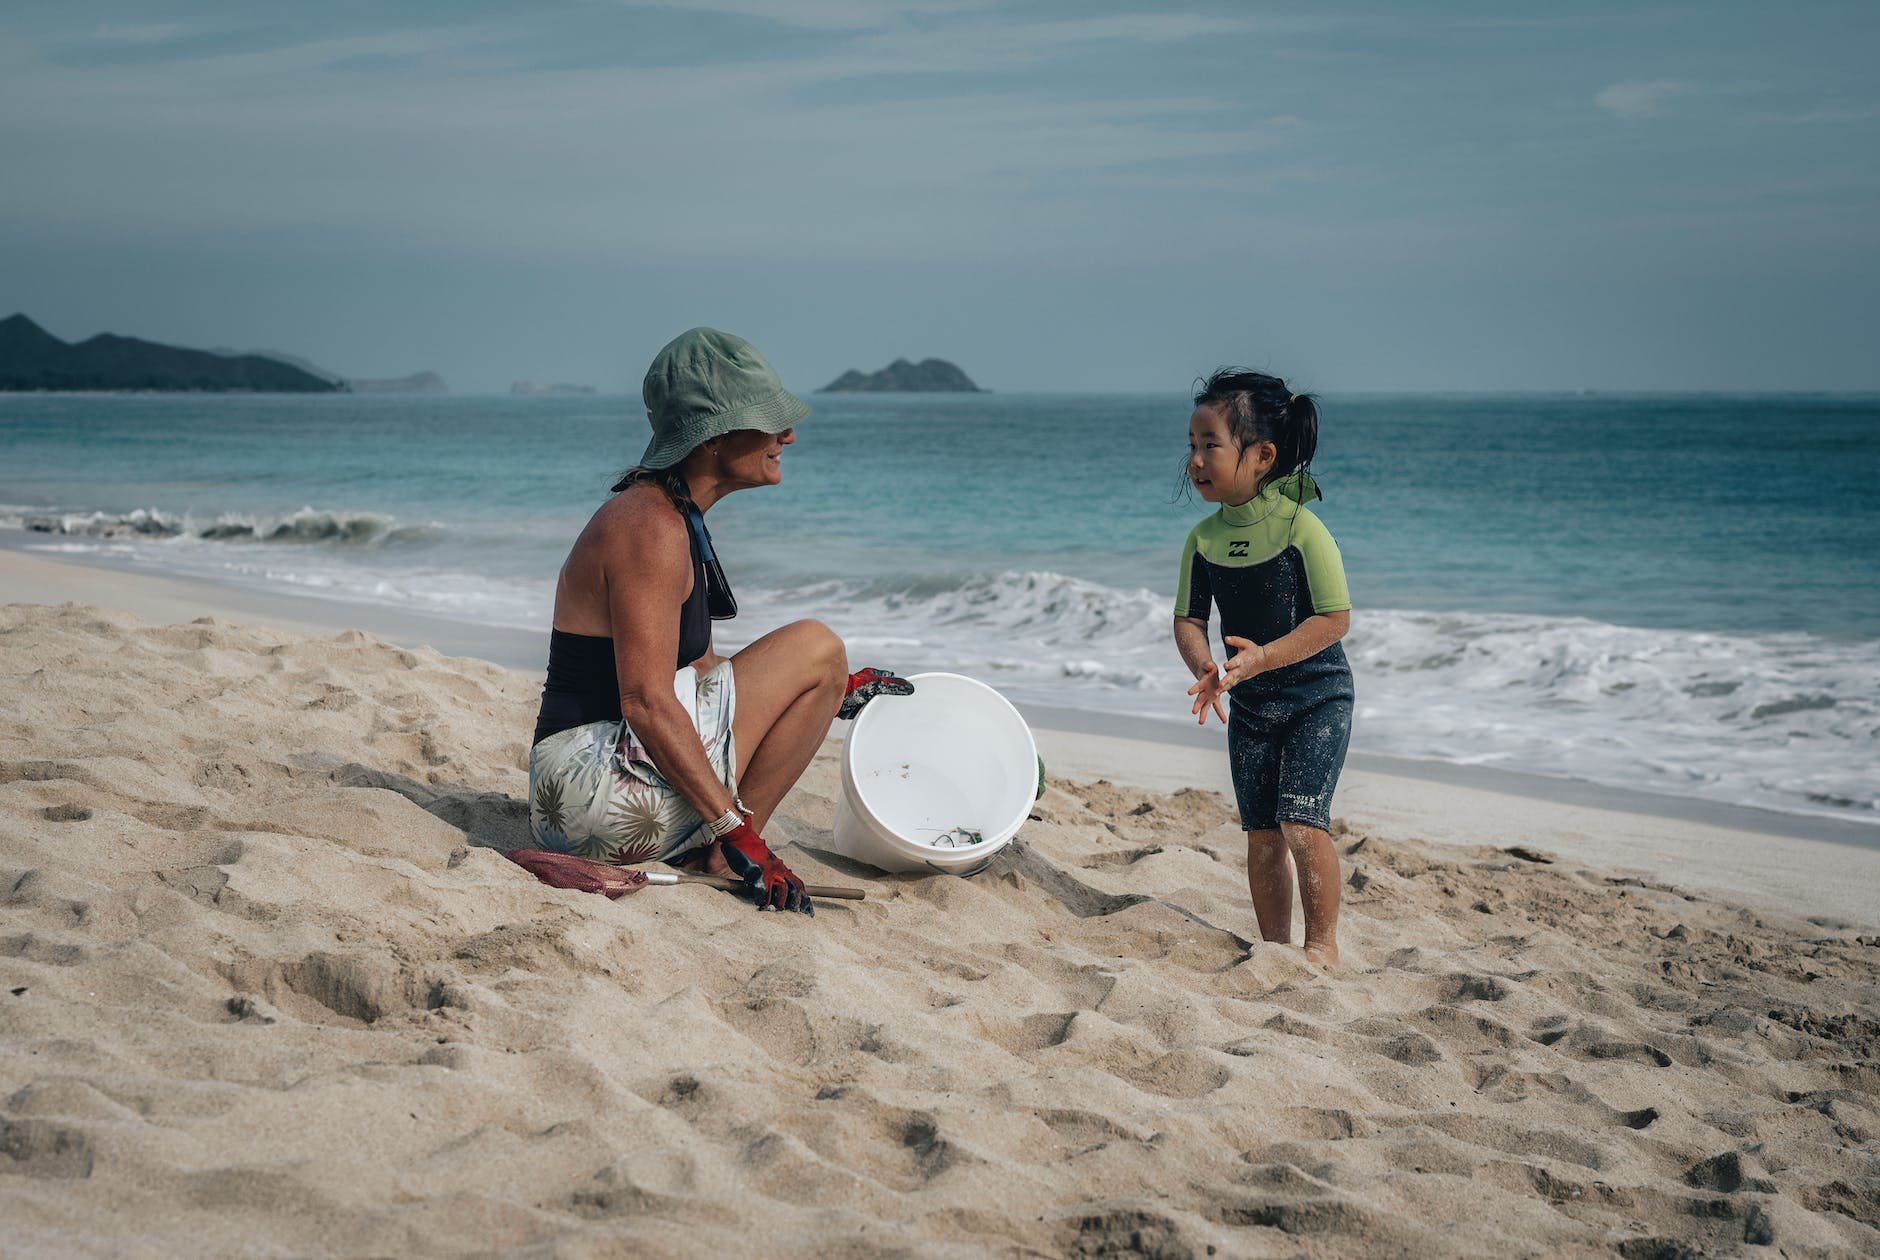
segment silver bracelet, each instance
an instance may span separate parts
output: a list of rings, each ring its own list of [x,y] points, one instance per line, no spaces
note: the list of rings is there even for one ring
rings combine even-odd
[[[728,810],[724,814],[707,824],[714,837],[722,838],[746,823],[746,819],[734,810]]]

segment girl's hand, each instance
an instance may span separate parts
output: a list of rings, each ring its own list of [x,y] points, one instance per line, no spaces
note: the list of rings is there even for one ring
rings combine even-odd
[[[1198,716],[1198,725],[1205,725],[1209,707],[1225,726],[1227,720],[1220,702],[1220,698],[1225,689],[1219,667],[1209,660],[1196,682],[1186,693],[1196,698],[1190,711]]]
[[[1230,647],[1238,649],[1230,659],[1220,677],[1219,688],[1224,691],[1267,670],[1267,648],[1237,636],[1227,636],[1224,641]]]

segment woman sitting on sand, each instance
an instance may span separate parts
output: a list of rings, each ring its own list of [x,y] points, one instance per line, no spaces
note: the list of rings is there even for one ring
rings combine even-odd
[[[576,540],[557,581],[547,678],[530,758],[531,832],[539,847],[623,864],[702,855],[708,871],[743,879],[760,907],[814,913],[801,881],[771,851],[760,835],[772,813],[809,763],[834,716],[851,717],[875,694],[911,694],[911,684],[877,669],[849,675],[843,642],[815,620],[794,622],[763,636],[729,658],[715,654],[709,622],[735,617],[736,605],[717,562],[702,514],[731,491],[781,482],[780,455],[810,408],[783,388],[771,366],[747,341],[713,329],[696,327],[662,348],[645,377],[643,395],[654,435],[638,465],[623,475]]]

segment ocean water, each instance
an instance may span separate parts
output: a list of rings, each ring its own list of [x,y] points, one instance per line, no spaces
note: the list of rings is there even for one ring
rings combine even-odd
[[[1350,650],[1359,698],[1353,747],[1880,823],[1880,398],[1835,396],[1330,396],[1323,401],[1318,512],[1340,542],[1355,603]],[[1188,402],[1177,395],[815,396],[778,488],[734,494],[708,518],[744,615],[718,630],[727,648],[795,616],[820,616],[845,636],[856,664],[956,669],[987,679],[1018,700],[1184,722],[1188,679],[1172,648],[1169,621],[1180,542],[1207,505],[1179,494]],[[558,565],[575,533],[645,443],[644,416],[631,398],[0,396],[0,529],[15,546],[543,631]]]

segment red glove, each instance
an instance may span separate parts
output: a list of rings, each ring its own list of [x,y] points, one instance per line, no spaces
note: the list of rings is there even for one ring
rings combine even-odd
[[[721,852],[734,875],[745,882],[759,909],[795,910],[813,916],[814,911],[802,881],[775,856],[760,835],[747,820],[720,840]]]
[[[853,720],[870,700],[881,694],[904,696],[914,694],[915,689],[912,683],[886,670],[870,667],[848,675],[846,693],[836,717],[843,720]]]

